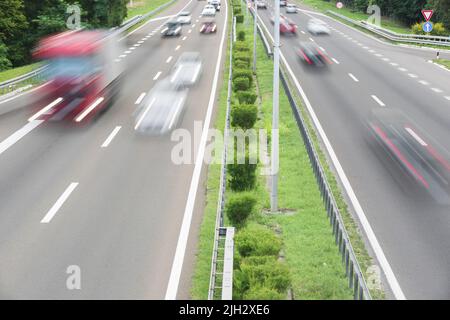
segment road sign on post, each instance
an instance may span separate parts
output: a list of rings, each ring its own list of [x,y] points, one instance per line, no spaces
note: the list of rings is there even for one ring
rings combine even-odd
[[[434,11],[432,10],[423,10],[421,11],[423,16],[427,22],[430,21],[430,20],[433,15]]]
[[[424,23],[423,28],[424,32],[430,33],[433,29],[433,25],[432,23],[428,21],[429,22]]]

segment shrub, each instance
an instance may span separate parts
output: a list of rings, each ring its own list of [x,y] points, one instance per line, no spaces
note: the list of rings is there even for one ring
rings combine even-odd
[[[233,226],[240,227],[244,225],[247,219],[254,211],[257,200],[253,194],[246,192],[232,195],[228,200],[226,206],[225,210],[228,218]]]
[[[270,259],[253,259],[243,260],[240,266],[240,269],[243,275],[242,279],[248,282],[247,288],[253,288],[261,286],[272,289],[284,294],[291,284],[291,280],[289,270],[286,264],[278,261],[274,258]]]
[[[253,104],[256,102],[257,96],[254,92],[248,91],[240,91],[236,94],[240,104]]]
[[[250,87],[250,83],[247,77],[238,77],[233,80],[233,86],[235,91],[245,91],[249,89]]]
[[[241,14],[239,14],[235,16],[236,18],[236,23],[243,23],[244,19],[244,16]]]
[[[444,28],[444,24],[439,22],[439,23],[434,24],[433,30],[432,30],[431,34],[439,36],[447,36],[448,34],[448,33],[445,27]]]
[[[284,263],[280,262],[273,256],[265,256],[261,257],[252,257],[244,259],[234,274],[234,284],[233,297],[236,299],[284,299],[286,291],[291,285],[291,276],[288,268]]]
[[[256,287],[251,287],[248,291],[244,293],[242,299],[245,300],[282,300],[286,298],[286,295],[279,292],[272,288],[268,288],[263,286],[254,286]]]
[[[242,104],[238,105],[235,105],[232,107],[231,114],[232,119],[231,124],[233,127],[237,127],[246,130],[253,128],[257,120],[258,110],[256,106],[252,104]]]
[[[259,225],[255,224],[251,224],[237,233],[235,237],[235,245],[241,257],[245,258],[251,256],[270,256],[277,257],[279,252],[281,249],[281,241],[271,230],[266,227]],[[247,263],[252,261],[254,260],[247,260]]]
[[[247,43],[248,42],[242,41],[236,41],[233,46],[233,49],[237,52],[246,52],[250,51],[250,49]]]
[[[236,15],[241,14],[242,12],[242,10],[240,6],[235,6],[237,7],[233,7],[233,14]]]
[[[245,31],[242,30],[238,32],[237,36],[237,40],[242,41],[246,40],[245,39],[245,35],[246,37]]]
[[[250,190],[254,188],[256,184],[256,175],[257,163],[253,164],[249,163],[249,156],[247,151],[245,158],[245,163],[240,164],[236,161],[233,163],[227,165],[227,169],[229,174],[229,185],[232,191],[245,191]],[[238,158],[235,156],[235,160]]]
[[[242,69],[249,68],[249,66],[248,62],[239,60],[237,60],[235,61],[233,66],[237,69]]]
[[[240,77],[244,77],[248,78],[250,86],[252,83],[253,79],[253,75],[252,71],[247,68],[235,68],[235,69],[233,72],[233,79]]]
[[[418,23],[415,24],[411,26],[411,31],[413,34],[417,34],[422,35],[424,34],[424,32],[422,28],[422,24]]]
[[[234,53],[233,60],[234,58],[234,62],[241,61],[245,62],[247,65],[248,68],[250,66],[251,58],[249,54],[244,52],[240,52],[235,54]]]

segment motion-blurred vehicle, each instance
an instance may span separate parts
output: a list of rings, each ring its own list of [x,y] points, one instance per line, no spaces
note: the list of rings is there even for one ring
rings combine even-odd
[[[285,8],[287,14],[288,13],[297,13],[297,8],[295,4],[287,4]]]
[[[31,120],[51,120],[56,121],[65,119],[72,120],[78,123],[88,121],[101,111],[105,110],[113,104],[120,91],[124,65],[114,60],[125,50],[118,41],[117,34],[106,31],[76,31],[66,32],[44,38],[39,42],[33,53],[34,59],[45,60],[48,66],[48,83],[37,92],[39,102],[35,107],[41,109],[29,119]]]
[[[200,29],[200,33],[206,34],[215,33],[217,32],[217,26],[215,21],[213,20],[209,20],[204,22],[203,22],[201,27]]]
[[[180,12],[176,20],[178,22],[181,24],[191,24],[191,20],[192,20],[190,12],[186,11],[181,11],[183,12]]]
[[[182,31],[182,28],[181,23],[175,20],[170,20],[172,21],[167,22],[161,33],[163,37],[167,37],[180,36]]]
[[[332,63],[330,59],[327,54],[320,49],[317,45],[311,42],[300,42],[298,49],[298,55],[303,62],[309,65],[318,66],[322,67],[328,65]]]
[[[202,70],[202,61],[199,52],[184,52],[179,58],[173,68],[172,73],[170,77],[170,81],[179,85],[186,86],[186,87],[195,85],[200,77]]]
[[[287,1],[285,0],[280,0],[280,7],[283,7],[287,5]]]
[[[221,7],[221,3],[220,0],[208,0],[208,4],[213,5],[215,7],[216,11],[220,11]]]
[[[140,104],[134,114],[135,122],[134,129],[140,133],[152,135],[164,135],[177,127],[181,120],[185,109],[188,91],[188,89],[176,83],[172,83],[168,78],[165,78],[156,83],[154,87],[146,96]]]
[[[398,110],[389,108],[377,108],[372,111],[367,124],[370,138],[372,143],[382,151],[388,164],[393,165],[392,169],[394,169],[393,176],[399,173],[411,183],[406,184],[408,189],[413,188],[426,193],[439,203],[447,205],[450,204],[450,156],[444,149],[424,132],[410,119],[404,114]],[[400,184],[405,185],[404,178]]]
[[[284,16],[280,14],[280,34],[285,35],[296,35],[297,33],[297,25],[291,20]],[[272,15],[270,19],[272,24],[274,24],[275,20],[275,17]]]
[[[309,19],[307,26],[307,30],[312,34],[316,35],[323,34],[328,35],[330,34],[330,30],[329,29],[324,22],[318,19],[311,19],[310,21]]]
[[[203,16],[215,16],[216,12],[216,8],[212,5],[206,5],[203,10],[201,14]]]
[[[257,8],[260,9],[267,9],[267,3],[266,5],[265,1],[260,0],[256,0],[256,2],[255,3]]]

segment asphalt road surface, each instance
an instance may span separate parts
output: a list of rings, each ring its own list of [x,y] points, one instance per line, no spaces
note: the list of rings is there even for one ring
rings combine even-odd
[[[165,299],[173,264],[184,268],[180,278],[174,277],[171,291],[178,298],[188,298],[190,275],[195,250],[195,238],[203,208],[203,186],[204,174],[194,181],[199,187],[194,208],[190,236],[185,259],[174,259],[194,171],[194,165],[176,165],[171,162],[171,152],[175,143],[169,137],[142,137],[135,133],[133,115],[138,97],[150,90],[157,81],[168,75],[180,54],[187,51],[199,51],[203,59],[203,73],[197,86],[190,90],[185,114],[180,127],[194,133],[194,121],[200,121],[200,130],[214,105],[214,95],[217,85],[219,60],[223,62],[221,42],[226,22],[226,7],[215,16],[219,31],[214,35],[200,35],[199,30],[201,21],[200,14],[206,2],[180,0],[124,39],[129,52],[119,63],[126,63],[127,74],[122,93],[113,107],[91,124],[81,127],[73,127],[54,122],[29,124],[30,108],[20,108],[26,96],[1,104],[0,108],[17,109],[0,117],[0,298],[7,299]],[[182,36],[163,40],[160,34],[161,26],[173,15],[182,10],[189,10],[192,14],[192,24],[183,26]],[[81,290],[68,290],[66,284],[71,265],[81,270]],[[46,223],[41,222],[60,197],[66,201]]]
[[[404,191],[408,186],[403,186],[393,176],[364,138],[367,132],[364,123],[373,108],[390,108],[400,110],[410,117],[420,128],[446,149],[450,151],[450,73],[429,62],[437,56],[435,51],[401,47],[382,43],[334,20],[310,11],[310,9],[301,6],[297,14],[286,14],[283,7],[280,11],[298,25],[298,36],[281,36],[281,51],[310,102],[330,142],[386,258],[401,289],[387,296],[400,298],[402,293],[407,299],[450,299],[450,207],[425,201]],[[325,71],[307,67],[299,60],[296,50],[300,41],[315,42],[329,55],[333,62]],[[329,36],[313,36],[307,30],[307,22],[313,18],[321,19],[332,29]],[[274,8],[270,0],[268,10],[257,10],[263,23],[273,36],[273,28],[270,18]],[[441,53],[441,57],[449,58],[449,53]]]

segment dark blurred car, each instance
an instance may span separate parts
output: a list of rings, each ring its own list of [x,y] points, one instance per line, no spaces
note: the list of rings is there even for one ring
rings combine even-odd
[[[311,42],[300,42],[298,49],[298,54],[301,60],[309,65],[320,66],[324,66],[328,65],[332,63],[327,54],[320,49],[317,45]]]
[[[181,23],[177,21],[169,21],[161,32],[161,33],[163,37],[180,36],[181,34],[182,26],[181,28]]]
[[[187,99],[188,89],[179,84],[171,82],[168,78],[166,78],[159,81],[139,105],[134,114],[135,120],[135,124],[134,129],[140,133],[152,135],[163,135],[173,130],[180,122],[183,116]]]
[[[200,29],[200,33],[207,34],[212,33],[216,33],[217,31],[217,26],[215,22],[216,21],[206,21],[202,23],[202,25]]]
[[[417,126],[408,117],[398,110],[387,108],[377,108],[372,111],[367,124],[369,134],[370,142],[381,151],[387,163],[393,165],[393,176],[399,173],[410,181],[406,185],[408,189],[415,189],[423,191],[441,204],[450,204],[450,157],[447,152],[436,143]],[[405,180],[401,180],[401,185],[405,185]]]

